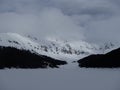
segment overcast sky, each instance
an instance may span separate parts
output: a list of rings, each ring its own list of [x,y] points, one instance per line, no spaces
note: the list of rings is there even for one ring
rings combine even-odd
[[[120,0],[0,0],[0,32],[4,33],[5,32],[13,32],[23,34],[30,34],[40,38],[56,38],[73,40],[77,41],[78,40],[84,40],[92,42],[114,41],[119,41],[120,35]]]

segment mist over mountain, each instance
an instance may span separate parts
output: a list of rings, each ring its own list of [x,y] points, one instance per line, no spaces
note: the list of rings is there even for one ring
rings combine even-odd
[[[119,8],[120,10],[119,2],[120,4],[119,0],[90,0],[92,1],[86,0],[59,0],[61,1],[55,0],[0,0],[0,32],[4,33],[7,32],[12,32],[21,34],[26,35],[31,34],[29,35],[35,36],[39,38],[56,38],[68,40],[73,41],[85,40],[89,42],[99,43],[111,41],[119,41],[120,36],[119,38],[120,29],[119,31],[120,25],[119,27],[120,19],[120,13]]]

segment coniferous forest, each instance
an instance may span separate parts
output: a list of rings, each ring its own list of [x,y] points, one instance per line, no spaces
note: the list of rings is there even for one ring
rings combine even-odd
[[[3,68],[45,68],[49,67],[54,68],[58,68],[60,64],[61,65],[67,64],[66,61],[57,60],[46,56],[40,55],[38,55],[34,53],[31,53],[30,51],[15,49],[17,48],[7,47],[0,47],[0,66],[1,70]]]

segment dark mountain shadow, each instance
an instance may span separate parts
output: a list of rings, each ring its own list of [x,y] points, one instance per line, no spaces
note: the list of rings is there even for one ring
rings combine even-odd
[[[49,67],[54,68],[58,68],[60,64],[61,65],[67,64],[67,62],[65,61],[57,60],[43,55],[39,55],[34,53],[29,52],[31,51],[22,50],[11,47],[1,47],[0,45],[0,69],[7,68],[45,68]]]
[[[120,48],[115,50],[114,50],[106,54],[100,55],[101,54],[97,55],[91,55],[82,59],[78,61],[79,65],[79,67],[95,68],[115,68],[120,67]]]

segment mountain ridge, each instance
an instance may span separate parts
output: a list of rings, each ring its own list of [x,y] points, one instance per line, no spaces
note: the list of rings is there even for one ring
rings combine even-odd
[[[21,50],[21,49],[29,51],[32,53],[34,53],[38,55],[43,55],[54,58],[54,59],[66,61],[69,64],[73,63],[73,62],[85,57],[86,57],[93,54],[103,54],[108,52],[118,47],[116,46],[114,45],[116,44],[110,43],[103,44],[103,46],[101,46],[94,44],[88,43],[84,41],[81,40],[77,42],[76,41],[72,42],[64,40],[58,40],[54,39],[54,40],[49,39],[43,40],[39,40],[39,38],[33,37],[29,35],[30,36],[23,36],[19,34],[15,33],[0,33],[0,46],[9,47],[11,47],[16,48]]]

